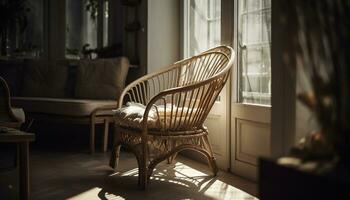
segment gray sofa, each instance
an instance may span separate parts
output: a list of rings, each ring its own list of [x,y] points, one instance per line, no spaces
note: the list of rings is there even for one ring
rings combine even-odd
[[[90,125],[90,151],[95,152],[95,124],[104,124],[103,147],[103,151],[107,150],[109,123],[113,121],[113,111],[117,106],[117,101],[125,85],[125,82],[129,67],[129,62],[127,58],[123,57],[118,58],[87,60],[24,60],[14,68],[9,68],[10,71],[0,73],[7,73],[4,77],[8,83],[12,92],[12,106],[22,108],[25,112],[27,121],[33,122],[33,120],[48,120],[67,123],[81,123]],[[17,75],[11,77],[11,72]]]

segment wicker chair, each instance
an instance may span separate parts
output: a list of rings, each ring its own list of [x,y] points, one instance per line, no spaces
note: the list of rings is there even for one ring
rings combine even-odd
[[[7,84],[5,80],[1,77],[0,78],[0,126],[2,127],[6,127],[15,128],[19,129],[24,122],[25,120],[25,115],[23,110],[19,108],[12,108],[10,102],[10,92]]]
[[[139,168],[139,186],[146,188],[149,182],[150,177],[156,165],[167,159],[170,164],[179,152],[186,149],[190,149],[201,153],[206,157],[214,175],[217,175],[218,170],[211,146],[208,140],[208,130],[203,124],[217,97],[224,86],[229,76],[231,67],[233,63],[233,51],[231,47],[221,46],[209,50],[197,56],[177,62],[171,66],[158,72],[144,76],[127,86],[120,97],[119,108],[116,112],[115,123],[115,139],[110,161],[110,166],[115,169],[118,164],[120,149],[121,145],[131,150],[136,156]]]

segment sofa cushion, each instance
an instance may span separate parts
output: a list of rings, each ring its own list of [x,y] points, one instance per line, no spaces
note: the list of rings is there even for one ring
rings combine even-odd
[[[67,68],[67,62],[64,60],[56,61],[50,60],[25,60],[24,72],[23,87],[22,96],[31,97],[56,97],[58,98],[65,97],[65,88],[68,75]]]
[[[120,58],[107,59],[87,60],[83,60],[79,61],[77,72],[77,78],[75,90],[75,97],[83,99],[111,99],[118,100],[121,93],[125,86],[125,81],[127,74],[129,66],[129,60],[125,57],[118,57]]]
[[[14,97],[11,99],[13,107],[14,106],[23,108],[25,112],[37,113],[46,114],[60,115],[69,116],[75,117],[88,116],[97,108],[104,106],[111,106],[117,107],[117,101],[109,100],[95,100],[75,99],[53,98],[24,97]],[[103,111],[96,114],[98,115],[113,115],[112,109],[111,110]]]

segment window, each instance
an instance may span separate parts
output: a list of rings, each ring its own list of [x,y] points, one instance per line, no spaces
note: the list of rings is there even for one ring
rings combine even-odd
[[[184,57],[189,57],[195,55],[220,44],[221,36],[221,0],[184,0],[184,5]]]
[[[5,36],[1,37],[5,42],[6,52],[7,56],[8,55],[20,58],[30,58],[43,56],[44,46],[44,7],[43,0],[29,0],[24,2],[9,0],[1,2],[1,9],[9,9],[7,14],[4,14],[2,21],[3,22],[2,27],[5,31]],[[18,6],[19,3],[22,6]]]
[[[271,48],[271,0],[238,0],[238,27],[237,40],[238,58],[239,90],[238,101],[241,103],[248,103],[270,105],[271,93],[271,58],[270,54]]]
[[[66,0],[66,57],[71,58],[78,58],[82,56],[82,51],[84,47],[88,49],[95,49],[99,47],[98,41],[100,41],[102,41],[102,46],[107,46],[108,38],[108,0]],[[103,5],[103,14],[101,15],[98,14],[99,9],[99,5]],[[99,25],[103,26],[102,27],[102,32],[100,35],[98,32]],[[102,17],[102,20],[100,21],[99,17]],[[98,37],[102,37],[102,40]]]

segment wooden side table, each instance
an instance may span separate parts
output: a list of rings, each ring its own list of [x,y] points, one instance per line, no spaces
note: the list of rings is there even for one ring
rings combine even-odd
[[[30,192],[29,171],[29,142],[31,142],[35,140],[35,135],[31,133],[28,133],[24,132],[14,129],[0,127],[0,143],[16,143],[18,147],[19,151],[19,161],[18,166],[19,164],[20,182],[20,199],[22,199],[26,200],[30,199]]]

